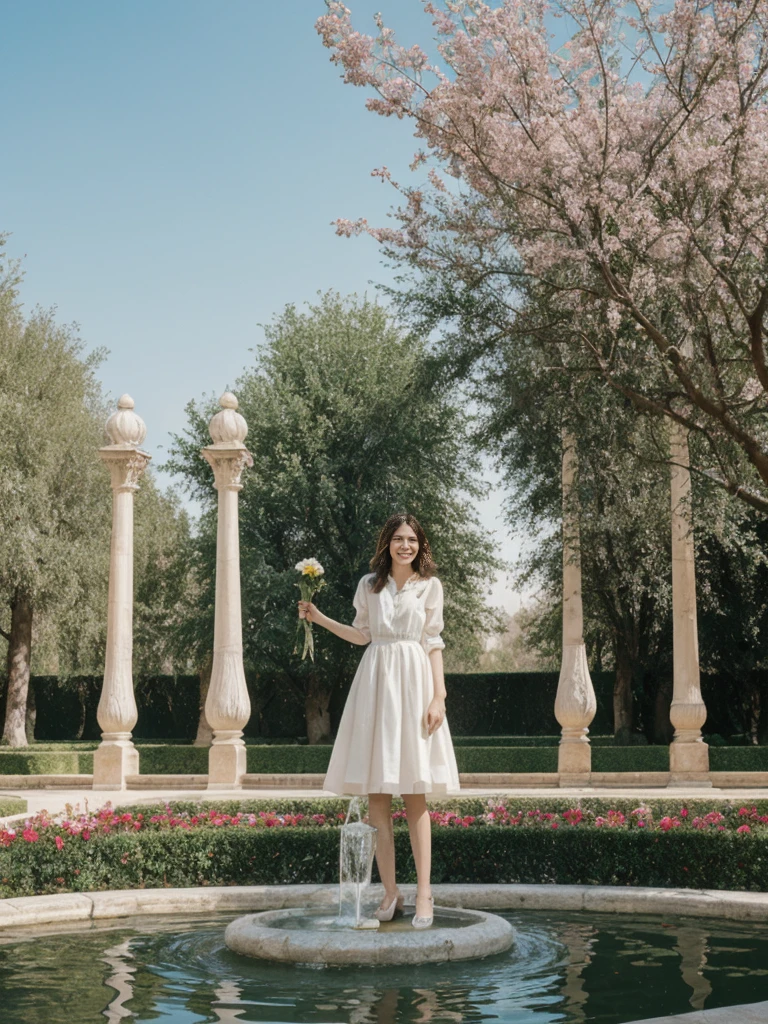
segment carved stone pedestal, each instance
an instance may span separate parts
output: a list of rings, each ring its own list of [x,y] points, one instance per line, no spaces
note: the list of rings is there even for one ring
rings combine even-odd
[[[102,731],[102,742],[94,754],[93,790],[125,789],[126,776],[139,773],[139,755],[132,742],[131,734],[138,718],[132,679],[133,605],[133,503],[140,479],[151,457],[139,447],[146,435],[146,427],[134,410],[134,403],[130,396],[123,394],[118,403],[118,410],[107,420],[106,431],[113,443],[100,449],[99,454],[110,471],[113,494],[113,517],[111,541],[105,669],[102,691],[96,716]]]
[[[563,438],[562,478],[563,508],[563,645],[561,669],[555,703],[555,716],[562,729],[558,753],[559,786],[589,785],[591,770],[591,748],[588,736],[588,727],[596,713],[596,700],[588,665],[583,637],[583,609],[581,591],[580,539],[575,482],[577,468],[575,439],[564,431]]]
[[[240,480],[243,469],[252,465],[253,461],[243,442],[247,434],[247,423],[237,411],[237,398],[226,392],[219,401],[223,409],[212,418],[209,429],[214,443],[203,450],[202,455],[213,469],[218,498],[218,508],[214,646],[211,679],[205,705],[205,716],[213,731],[214,737],[209,752],[208,788],[212,790],[239,788],[246,770],[246,751],[241,732],[250,717],[250,703],[243,667],[238,515],[238,492],[243,488]]]
[[[676,730],[670,748],[670,786],[710,786],[708,746],[703,740],[701,730],[706,718],[706,708],[701,695],[698,645],[694,542],[688,443],[686,430],[676,423],[670,427],[672,582],[673,610],[673,697],[669,717]]]

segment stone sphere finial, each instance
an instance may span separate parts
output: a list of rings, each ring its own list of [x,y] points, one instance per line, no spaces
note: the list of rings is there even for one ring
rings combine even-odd
[[[135,404],[130,395],[124,394],[119,398],[117,411],[112,414],[107,421],[105,429],[111,443],[115,445],[128,445],[138,448],[143,442],[146,436],[146,426],[141,418],[133,411]]]
[[[227,391],[220,398],[221,411],[215,414],[210,421],[209,430],[215,444],[226,443],[243,443],[247,435],[247,423],[241,414],[237,412],[238,401],[234,394]]]

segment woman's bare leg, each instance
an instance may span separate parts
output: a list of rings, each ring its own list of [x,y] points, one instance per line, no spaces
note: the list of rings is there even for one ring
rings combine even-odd
[[[396,882],[394,840],[391,813],[392,796],[388,794],[368,794],[369,805],[368,818],[370,824],[378,830],[376,853],[376,860],[380,876],[385,890],[385,895],[380,906],[382,910],[390,905],[395,897],[399,892]]]
[[[403,795],[406,811],[412,849],[416,868],[417,879],[416,916],[429,917],[432,913],[430,900],[431,892],[431,822],[428,812],[425,794],[414,794],[412,795]]]

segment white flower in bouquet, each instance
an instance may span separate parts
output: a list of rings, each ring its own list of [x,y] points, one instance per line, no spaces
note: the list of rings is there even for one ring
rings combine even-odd
[[[297,563],[295,568],[301,575],[300,581],[295,585],[299,587],[302,601],[312,601],[314,595],[326,585],[323,567],[316,558],[307,558]],[[293,654],[298,653],[298,639],[301,629],[302,621],[304,626],[304,643],[302,657],[303,661],[309,653],[310,658],[314,662],[314,643],[311,622],[305,618],[299,622],[297,633],[297,639]]]

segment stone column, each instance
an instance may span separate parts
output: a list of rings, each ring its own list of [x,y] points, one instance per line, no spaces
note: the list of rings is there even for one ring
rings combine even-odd
[[[139,773],[139,756],[130,735],[137,720],[137,708],[134,695],[132,674],[133,614],[133,502],[140,478],[151,457],[139,448],[146,435],[146,427],[134,410],[134,400],[127,394],[118,400],[118,410],[107,420],[106,431],[111,443],[98,451],[110,472],[113,495],[113,515],[111,539],[105,667],[102,691],[96,716],[102,731],[102,742],[94,754],[93,790],[125,789],[127,776]]]
[[[575,480],[578,469],[575,438],[564,429],[562,437],[563,449],[562,464],[563,534],[563,648],[561,668],[555,703],[555,717],[563,729],[557,755],[560,786],[588,784],[591,770],[591,749],[588,737],[588,727],[596,713],[596,700],[588,666],[583,635],[583,613],[581,589],[580,542]]]
[[[673,698],[669,716],[676,731],[670,747],[670,785],[710,786],[708,747],[703,741],[701,728],[706,719],[706,709],[701,695],[698,646],[693,521],[691,503],[691,485],[687,431],[680,424],[672,423],[670,430],[671,506],[672,587],[673,619]]]
[[[241,732],[250,717],[250,702],[244,674],[242,636],[238,518],[238,493],[242,488],[240,480],[243,469],[252,465],[253,461],[243,442],[247,434],[247,423],[237,411],[238,402],[234,395],[226,391],[219,400],[223,409],[212,418],[209,429],[214,443],[203,449],[202,455],[213,469],[218,498],[218,511],[214,643],[211,679],[205,705],[205,716],[213,731],[213,740],[209,752],[208,789],[240,788],[246,769],[246,751]]]

